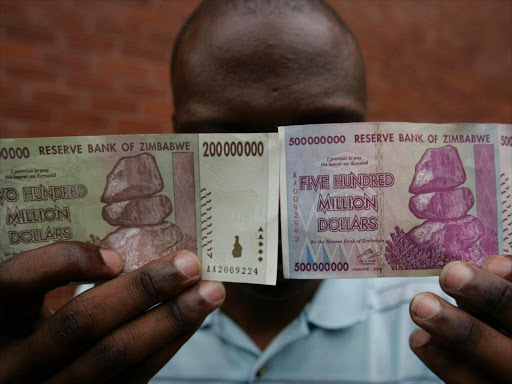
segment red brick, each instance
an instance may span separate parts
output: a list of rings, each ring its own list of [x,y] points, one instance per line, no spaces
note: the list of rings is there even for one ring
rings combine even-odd
[[[115,86],[116,81],[115,77],[111,77],[85,74],[72,74],[67,76],[66,83],[72,88],[76,87],[82,89],[98,90],[105,92],[112,92],[112,90]]]
[[[121,91],[125,94],[132,96],[139,96],[155,98],[164,98],[168,99],[170,96],[170,87],[166,84],[161,84],[157,86],[151,86],[146,83],[142,82],[137,82],[125,81],[121,87]]]
[[[170,64],[165,65],[152,68],[152,76],[155,81],[160,84],[162,83],[166,84],[170,84]]]
[[[119,58],[109,57],[103,57],[100,62],[100,68],[104,73],[115,76],[134,78],[143,78],[147,76],[148,72],[146,66],[138,62],[131,60],[124,60]]]
[[[165,47],[154,45],[149,44],[146,42],[139,42],[127,41],[124,45],[122,50],[122,54],[126,56],[150,60],[160,62],[168,63],[170,59],[170,52],[169,47],[163,48]]]
[[[166,15],[167,22],[162,24],[156,24],[152,25],[152,28],[147,31],[147,38],[154,43],[164,44],[170,51],[173,42],[183,24],[184,24],[190,13],[190,9],[194,8],[187,6],[183,8],[188,8],[188,11],[184,12],[180,12],[176,11],[177,5],[172,5],[173,10],[164,8],[158,12]]]
[[[8,99],[12,101],[16,101],[22,103],[26,101],[25,98],[26,92],[24,92],[24,85],[18,82],[14,81],[10,81],[9,79],[5,79],[0,82],[0,104],[2,99]]]
[[[25,16],[26,14],[26,7],[21,4],[21,2],[18,2],[10,0],[4,0],[0,1],[0,8],[2,12],[1,16],[4,18],[14,18],[12,17],[20,18]]]
[[[92,11],[95,18],[94,26],[93,26],[95,34],[108,35],[117,38],[121,37],[126,38],[143,37],[145,29],[152,28],[143,24],[130,22],[132,21],[127,18],[127,7],[122,6],[122,3],[116,3],[101,1],[87,1],[87,10]]]
[[[32,81],[53,82],[57,80],[58,76],[55,72],[44,67],[35,65],[21,64],[17,64],[15,65],[10,63],[5,66],[6,73],[9,78],[18,80],[23,83]]]
[[[32,43],[45,43],[50,44],[56,42],[56,33],[53,31],[43,27],[38,27],[26,25],[10,25],[5,28],[7,37],[20,40],[28,41]]]
[[[68,70],[85,71],[89,71],[92,67],[91,61],[91,57],[87,55],[81,54],[72,54],[68,52],[61,52],[57,53],[48,53],[43,56],[44,62],[48,63],[52,67],[56,67],[60,69]]]
[[[113,112],[136,113],[137,106],[136,102],[118,98],[113,97],[99,96],[95,96],[92,101],[91,105],[94,110]]]
[[[59,123],[62,125],[67,127],[71,130],[79,130],[85,134],[89,134],[100,133],[105,130],[108,125],[108,120],[106,117],[90,112],[72,110],[70,111],[64,111],[60,113],[60,118]]]
[[[149,102],[144,103],[142,111],[145,115],[169,119],[170,122],[173,112],[173,106],[171,100],[154,100]]]
[[[0,41],[0,57],[3,57],[4,60],[13,60],[32,61],[36,57],[34,46],[30,44],[9,40]]]
[[[45,18],[50,27],[58,31],[81,31],[92,30],[92,24],[91,15],[85,14],[80,9],[79,11],[71,9],[71,10],[64,9],[65,2],[61,0],[57,2],[57,6],[53,9],[45,4],[44,9]]]
[[[28,131],[27,124],[27,120],[4,119],[0,119],[0,138],[20,138],[31,137]]]
[[[34,92],[33,97],[33,102],[40,105],[51,106],[55,106],[58,108],[65,106],[69,106],[73,105],[75,101],[75,97],[72,93],[54,90],[39,90]]]
[[[191,0],[183,1],[155,0],[153,4],[153,8],[157,11],[162,12],[166,12],[178,15],[182,21],[200,4],[202,0]]]
[[[107,52],[112,51],[114,44],[112,39],[105,39],[99,38],[95,35],[83,34],[75,33],[71,33],[66,35],[67,46],[73,50],[82,51],[82,53],[92,54],[91,50],[92,51],[96,51]]]
[[[148,31],[148,39],[155,43],[157,43],[166,46],[170,56],[170,54],[175,38],[181,27],[183,21],[179,21],[181,22],[172,23],[166,28],[162,30],[154,30]]]
[[[60,125],[56,125],[54,122],[42,123],[32,123],[28,122],[25,128],[26,136],[24,137],[55,137],[70,136],[70,132],[69,127],[65,127]]]
[[[115,2],[111,0],[106,1],[104,0],[88,0],[85,2],[82,0],[73,0],[73,8],[77,11],[87,12],[88,14],[99,15],[104,15],[105,17],[115,19],[113,18],[123,19],[125,18],[126,8],[121,4],[125,1],[121,0],[120,2]]]
[[[152,2],[152,0],[111,0],[111,2],[113,2],[121,4],[124,6],[137,7],[143,7],[150,6],[150,5]]]
[[[49,292],[45,296],[45,305],[53,311],[57,311],[66,303],[73,298],[74,293],[76,289],[76,286],[63,286],[65,287],[60,287]]]
[[[37,104],[22,104],[14,103],[9,101],[3,100],[0,104],[0,113],[3,119],[13,119],[26,120],[47,122],[51,120],[53,114],[49,110]]]
[[[129,20],[130,24],[141,25],[158,25],[167,26],[170,24],[171,18],[168,14],[164,12],[160,12],[156,10],[151,10],[147,8],[140,7],[134,8],[127,8],[127,17]]]
[[[139,119],[122,119],[117,121],[115,125],[115,131],[119,134],[155,134],[172,133],[171,123],[159,120]]]
[[[76,136],[99,135],[111,134],[109,133],[108,128],[99,126],[91,128],[89,125],[66,125],[58,121],[54,121],[50,123],[27,124],[26,130],[28,137],[57,137]]]
[[[94,27],[95,34],[101,35],[105,35],[117,38],[121,36],[125,37],[142,36],[142,34],[140,26],[134,26],[132,27],[123,21],[121,20],[101,17],[96,20]]]

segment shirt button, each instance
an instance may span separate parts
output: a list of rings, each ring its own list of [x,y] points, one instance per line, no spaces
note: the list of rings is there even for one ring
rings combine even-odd
[[[265,374],[267,370],[267,366],[265,365],[264,365],[257,371],[256,375],[257,377],[261,377]]]

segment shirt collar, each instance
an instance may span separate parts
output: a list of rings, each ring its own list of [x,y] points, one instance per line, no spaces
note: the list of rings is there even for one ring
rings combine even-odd
[[[213,322],[216,315],[217,317],[217,312],[221,309],[217,309],[211,313],[207,316],[203,322],[200,327],[201,329],[204,328],[209,327]]]
[[[370,288],[369,279],[328,279],[323,281],[311,302],[305,307],[304,311],[308,322],[318,327],[332,330],[348,327],[366,319],[369,308],[368,296]],[[210,326],[214,322],[218,315],[220,308],[208,315],[200,327],[203,328]]]
[[[327,329],[339,329],[348,327],[366,319],[369,310],[368,295],[370,287],[367,279],[330,279],[324,281],[320,286],[312,301],[305,307],[305,312],[308,322],[316,326]]]

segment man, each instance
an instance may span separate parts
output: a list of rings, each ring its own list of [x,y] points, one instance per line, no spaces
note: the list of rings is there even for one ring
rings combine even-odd
[[[19,255],[0,265],[0,302],[2,323],[0,341],[0,382],[119,382],[146,382],[172,358],[154,381],[197,382],[430,382],[435,378],[408,352],[407,337],[409,326],[407,303],[418,279],[386,280],[279,281],[277,287],[225,284],[201,281],[198,259],[186,252],[169,255],[122,277],[114,278],[120,270],[120,257],[112,251],[81,243],[59,243]],[[174,55],[172,71],[176,109],[175,125],[178,132],[258,131],[273,130],[279,125],[303,123],[357,121],[365,118],[365,82],[361,56],[352,35],[329,8],[317,0],[285,1],[210,0],[203,4],[183,31]],[[441,276],[441,285],[448,294],[458,300],[464,310],[455,308],[434,294],[420,294],[411,303],[412,319],[427,331],[414,332],[410,342],[415,353],[441,378],[452,383],[511,381],[512,342],[509,337],[512,327],[512,258],[494,256],[482,270],[459,263],[447,266]],[[94,281],[112,279],[74,299],[55,314],[40,313],[43,292],[70,281]],[[178,349],[189,339],[206,316],[224,302],[221,312],[215,312],[176,356]]]
[[[278,125],[363,121],[366,107],[366,84],[362,57],[354,37],[332,9],[317,1],[260,1],[208,1],[203,3],[183,28],[174,48],[171,71],[175,105],[174,123],[177,132],[230,132],[275,131]],[[288,382],[356,381],[361,382],[430,382],[433,377],[412,353],[406,340],[413,327],[406,308],[413,297],[421,288],[436,289],[433,279],[385,279],[380,281],[328,280],[320,287],[319,281],[279,280],[277,287],[236,284],[226,284],[227,296],[220,312],[209,317],[199,332],[157,376],[161,380],[184,380],[191,378],[214,382],[265,380]],[[440,369],[434,364],[443,355],[431,348],[440,340],[449,340],[458,348],[455,339],[470,335],[463,315],[443,301],[429,302],[430,294],[413,301],[414,319],[428,330],[437,332],[431,344],[419,347],[430,336],[424,331],[415,333],[411,341],[415,352],[441,377],[450,380],[452,375],[457,376],[466,369]],[[439,305],[445,310],[435,320],[419,321],[417,316],[430,316]],[[202,353],[208,357],[208,363],[193,366],[192,357]],[[446,336],[460,327],[460,334],[450,339]],[[509,339],[502,348],[512,348]],[[449,352],[444,361],[453,361]],[[453,315],[453,320],[438,319]],[[503,287],[511,287],[503,280]]]

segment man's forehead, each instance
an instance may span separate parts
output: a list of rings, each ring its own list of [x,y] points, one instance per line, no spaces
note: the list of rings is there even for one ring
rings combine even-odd
[[[302,104],[315,104],[322,100],[327,104],[337,105],[341,103],[358,104],[358,109],[364,108],[364,88],[364,71],[355,42],[349,33],[331,16],[319,13],[286,12],[272,15],[229,15],[205,17],[190,30],[183,42],[175,64],[175,103],[177,109],[186,109],[187,114],[208,116],[214,110],[224,107],[236,110],[256,110],[288,107],[292,101],[297,108]]]

